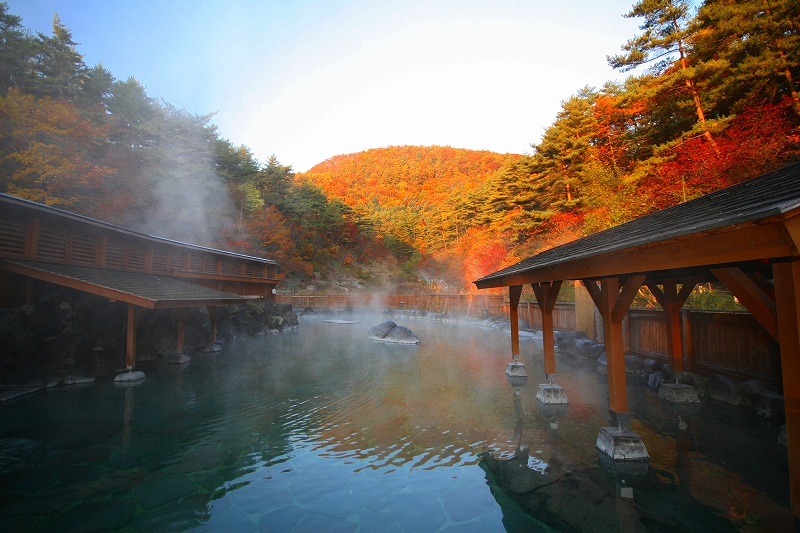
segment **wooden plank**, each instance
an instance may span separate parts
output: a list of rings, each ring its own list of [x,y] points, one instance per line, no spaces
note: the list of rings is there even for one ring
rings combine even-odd
[[[275,279],[270,279],[247,277],[206,273],[182,270],[172,270],[171,275],[177,278],[200,279],[219,281],[243,281],[249,283],[263,285],[275,285]]]
[[[100,242],[98,253],[98,267],[105,269],[106,264],[106,257],[108,241],[108,237],[107,232],[103,232]]]
[[[41,222],[39,215],[33,217],[31,226],[30,227],[27,240],[26,253],[26,258],[36,261],[38,256],[38,247]]]
[[[773,337],[777,339],[778,335],[775,304],[764,291],[759,288],[740,268],[718,268],[710,270],[736,297]]]
[[[706,266],[792,256],[794,252],[776,222],[758,225],[744,224],[730,227],[724,231],[704,232],[673,240],[659,242],[610,253],[560,262],[536,268],[528,272],[513,273],[495,278],[475,282],[478,289],[484,289],[568,279],[585,279]]]
[[[795,259],[790,262],[777,262],[773,264],[775,286],[779,340],[781,348],[781,360],[783,379],[788,446],[791,509],[795,519],[795,526],[800,522],[800,299],[797,295],[800,291],[800,259]]]

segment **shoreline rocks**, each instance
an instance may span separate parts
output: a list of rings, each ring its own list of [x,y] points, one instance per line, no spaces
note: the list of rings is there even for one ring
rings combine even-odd
[[[68,288],[60,287],[45,292],[35,303],[15,308],[0,308],[0,403],[58,385],[74,386],[85,385],[96,379],[113,380],[124,363],[126,305]],[[177,338],[177,316],[169,309],[146,310],[137,328],[137,365],[149,361],[160,360],[185,365],[187,356],[208,346],[210,335],[210,319],[206,308],[187,308],[184,335],[184,355],[175,357]],[[268,299],[235,306],[217,306],[217,343],[241,335],[255,336],[294,329],[299,325],[291,305],[275,305]]]

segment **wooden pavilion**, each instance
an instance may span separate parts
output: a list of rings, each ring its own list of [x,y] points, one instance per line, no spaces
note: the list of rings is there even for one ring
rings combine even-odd
[[[211,343],[216,337],[216,306],[243,303],[253,299],[273,298],[273,290],[278,282],[275,261],[268,260],[147,235],[94,219],[0,193],[0,307],[10,307],[32,302],[36,280],[73,288],[127,305],[126,364],[131,369],[135,364],[136,327],[144,309],[174,308],[178,318],[177,351],[183,352],[185,310],[191,307],[207,307],[211,318]]]
[[[581,280],[602,316],[608,366],[609,406],[622,426],[628,418],[622,323],[634,297],[642,286],[648,287],[665,311],[670,369],[679,376],[684,369],[679,310],[697,283],[721,281],[780,344],[783,388],[785,400],[791,499],[796,531],[800,531],[800,164],[795,164],[742,183],[543,252],[475,281],[479,289],[508,287],[511,305],[512,355],[519,354],[517,308],[523,285],[531,283],[543,316],[545,372],[555,374],[552,311],[562,280]]]

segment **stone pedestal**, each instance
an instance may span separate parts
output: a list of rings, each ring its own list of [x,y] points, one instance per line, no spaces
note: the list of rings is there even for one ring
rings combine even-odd
[[[140,371],[132,371],[128,372],[124,372],[117,375],[114,380],[115,383],[130,383],[146,379],[145,378],[145,374]]]
[[[564,390],[561,386],[552,383],[548,384],[539,384],[539,388],[536,397],[540,401],[545,404],[569,404],[568,399]]]
[[[170,354],[167,358],[167,363],[174,364],[181,364],[189,362],[190,358],[186,355],[182,353],[176,353]]]
[[[673,383],[662,383],[659,389],[659,397],[667,401],[686,404],[693,403],[699,403],[700,400],[696,391],[693,386],[687,384]]]
[[[514,362],[508,363],[506,370],[506,375],[509,377],[521,378],[523,377],[527,379],[528,375],[525,368],[525,364],[514,360]]]
[[[628,461],[632,460],[639,461],[649,459],[649,455],[645,446],[639,435],[629,429],[621,429],[618,427],[602,427],[597,437],[596,446],[600,451],[616,461]]]

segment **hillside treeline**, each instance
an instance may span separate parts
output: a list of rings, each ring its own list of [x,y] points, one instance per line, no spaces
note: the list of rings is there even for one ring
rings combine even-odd
[[[670,0],[641,0],[625,16],[641,20],[640,33],[621,46],[621,53],[608,57],[609,64],[623,72],[636,71],[623,82],[608,82],[602,88],[585,87],[562,102],[561,110],[528,155],[507,158],[501,168],[489,176],[473,172],[468,179],[449,167],[444,172],[415,166],[442,157],[409,147],[337,157],[313,168],[303,177],[322,187],[330,197],[338,199],[369,220],[377,230],[393,236],[429,255],[441,276],[466,282],[541,250],[748,179],[797,159],[800,147],[800,4],[794,0],[708,0],[695,10],[690,2]]]
[[[336,200],[329,201],[318,187],[295,183],[292,167],[281,165],[274,156],[262,165],[245,146],[238,146],[220,136],[208,115],[195,115],[148,96],[144,87],[134,78],[118,79],[100,64],[87,67],[68,28],[55,15],[52,35],[33,34],[25,29],[20,18],[9,13],[5,2],[0,5],[0,191],[160,236],[274,258],[288,271],[300,260],[321,264],[337,258],[340,245],[359,242],[360,229],[348,219],[348,208]]]
[[[641,21],[640,31],[607,60],[629,78],[597,88],[586,86],[562,102],[559,113],[527,155],[506,155],[445,147],[390,147],[333,157],[299,176],[275,157],[260,163],[247,148],[220,137],[209,115],[194,115],[151,97],[135,78],[118,79],[101,64],[87,67],[68,28],[55,16],[52,34],[31,33],[0,3],[0,191],[166,237],[275,258],[291,276],[310,262],[322,275],[347,275],[364,283],[432,281],[438,287],[469,289],[471,280],[546,248],[744,180],[800,157],[800,4],[794,0],[709,0],[694,8],[691,3],[671,0],[641,0],[626,16]]]

